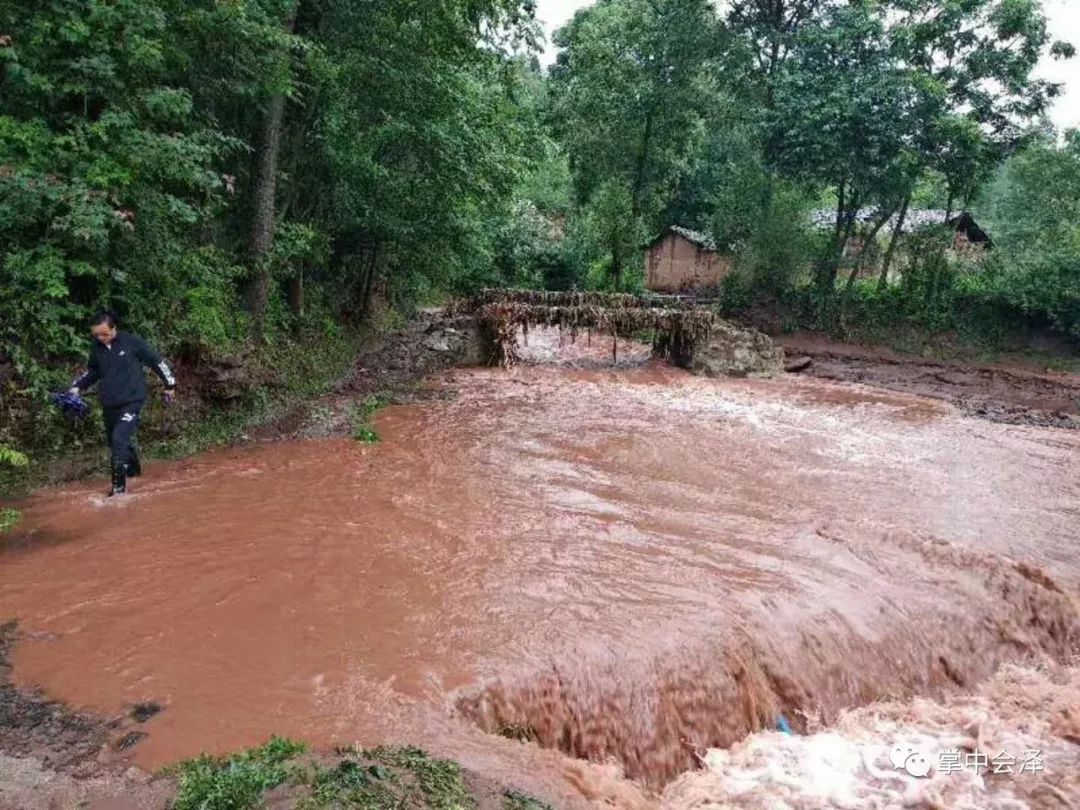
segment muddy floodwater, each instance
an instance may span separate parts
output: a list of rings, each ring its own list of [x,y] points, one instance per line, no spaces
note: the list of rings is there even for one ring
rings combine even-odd
[[[412,743],[559,803],[601,798],[626,806],[694,765],[694,749],[729,745],[783,717],[795,728],[871,701],[970,690],[1007,662],[1066,658],[1080,651],[1080,621],[1072,598],[1080,584],[1080,433],[969,420],[945,403],[813,379],[703,380],[663,366],[615,370],[551,368],[454,371],[431,382],[453,395],[385,410],[374,421],[382,442],[368,447],[347,439],[273,444],[212,453],[188,462],[154,464],[120,504],[105,501],[100,482],[41,492],[25,505],[25,521],[0,554],[0,618],[18,618],[22,639],[15,651],[13,680],[78,707],[114,716],[145,700],[164,705],[131,755],[143,767],[259,743],[275,733],[315,743]]]

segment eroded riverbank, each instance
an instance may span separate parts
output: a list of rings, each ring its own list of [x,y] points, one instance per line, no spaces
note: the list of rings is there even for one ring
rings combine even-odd
[[[1006,661],[1064,661],[1079,651],[1077,517],[1080,435],[965,419],[947,403],[807,379],[705,381],[669,368],[648,366],[615,371],[541,368],[453,371],[434,380],[448,396],[386,410],[375,421],[383,442],[370,448],[345,440],[268,444],[155,467],[125,504],[107,504],[89,484],[38,493],[27,505],[24,527],[4,548],[0,616],[17,617],[26,633],[14,656],[14,682],[111,717],[140,702],[157,701],[167,709],[144,724],[150,735],[130,749],[135,762],[151,768],[204,750],[223,751],[263,742],[273,732],[327,746],[344,742],[418,744],[493,779],[538,793],[563,807],[594,798],[628,807],[696,763],[694,750],[729,744],[786,716],[799,728],[834,721],[842,707],[919,694],[938,697],[973,688]],[[641,788],[563,754],[598,760],[612,758]]]

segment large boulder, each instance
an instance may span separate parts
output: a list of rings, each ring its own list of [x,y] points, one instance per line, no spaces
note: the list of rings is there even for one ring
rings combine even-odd
[[[441,368],[451,366],[476,366],[485,364],[486,359],[485,342],[481,327],[474,317],[458,317],[432,320],[424,329],[424,335],[420,343],[421,351],[431,356],[421,361],[435,368]]]
[[[695,345],[690,365],[691,372],[705,376],[769,376],[782,373],[784,364],[783,350],[774,344],[768,336],[755,330],[740,328],[726,321],[717,321],[707,339]]]

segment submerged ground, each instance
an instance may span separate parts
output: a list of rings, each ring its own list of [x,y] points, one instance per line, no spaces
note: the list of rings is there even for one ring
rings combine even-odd
[[[783,722],[799,733],[827,729],[849,707],[921,696],[947,702],[978,691],[1003,665],[1066,666],[1079,651],[1080,432],[973,420],[947,402],[821,379],[704,380],[621,350],[623,369],[595,368],[611,347],[562,347],[551,335],[533,337],[533,357],[570,358],[572,366],[450,371],[428,381],[441,396],[381,412],[373,423],[382,441],[369,447],[348,439],[264,444],[155,466],[122,504],[106,502],[97,483],[43,491],[24,505],[25,522],[0,553],[0,617],[19,620],[12,681],[99,716],[121,716],[138,704],[156,703],[165,709],[139,724],[140,738],[108,759],[152,769],[197,754],[260,744],[276,733],[326,748],[341,743],[419,745],[489,779],[536,793],[560,807],[600,800],[618,806],[648,805],[665,793],[674,806],[700,806],[739,794],[730,784],[686,783],[711,748],[732,746],[745,773],[762,757],[811,756],[784,748],[819,738],[767,733]],[[1042,779],[1069,762],[1068,700],[1064,698],[1065,732],[1042,729],[1065,747]],[[1048,695],[1070,672],[1024,670]],[[868,744],[880,727],[849,720],[848,739]],[[758,739],[777,751],[747,754]]]

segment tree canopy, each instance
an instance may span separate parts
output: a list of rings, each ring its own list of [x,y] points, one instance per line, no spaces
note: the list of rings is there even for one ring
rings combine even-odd
[[[1074,190],[1075,135],[1060,145],[1044,117],[1059,88],[1033,76],[1040,58],[1071,58],[1072,45],[1051,41],[1037,0],[601,0],[581,10],[554,37],[558,61],[545,72],[536,59],[539,36],[532,3],[515,0],[10,0],[0,7],[0,356],[39,392],[82,352],[85,319],[93,308],[110,307],[173,354],[196,359],[327,320],[361,319],[377,297],[403,308],[487,284],[633,288],[642,284],[642,243],[673,223],[706,231],[734,258],[745,291],[778,296],[802,288],[825,300],[850,290],[878,240],[886,244],[877,288],[883,293],[914,259],[903,237],[909,212],[927,204],[951,213],[982,206],[995,224],[1001,253],[1017,260],[1007,273],[986,262],[994,296],[1071,331],[1076,265],[1067,204],[1050,206]],[[829,229],[814,230],[808,213],[822,207],[835,211]]]

